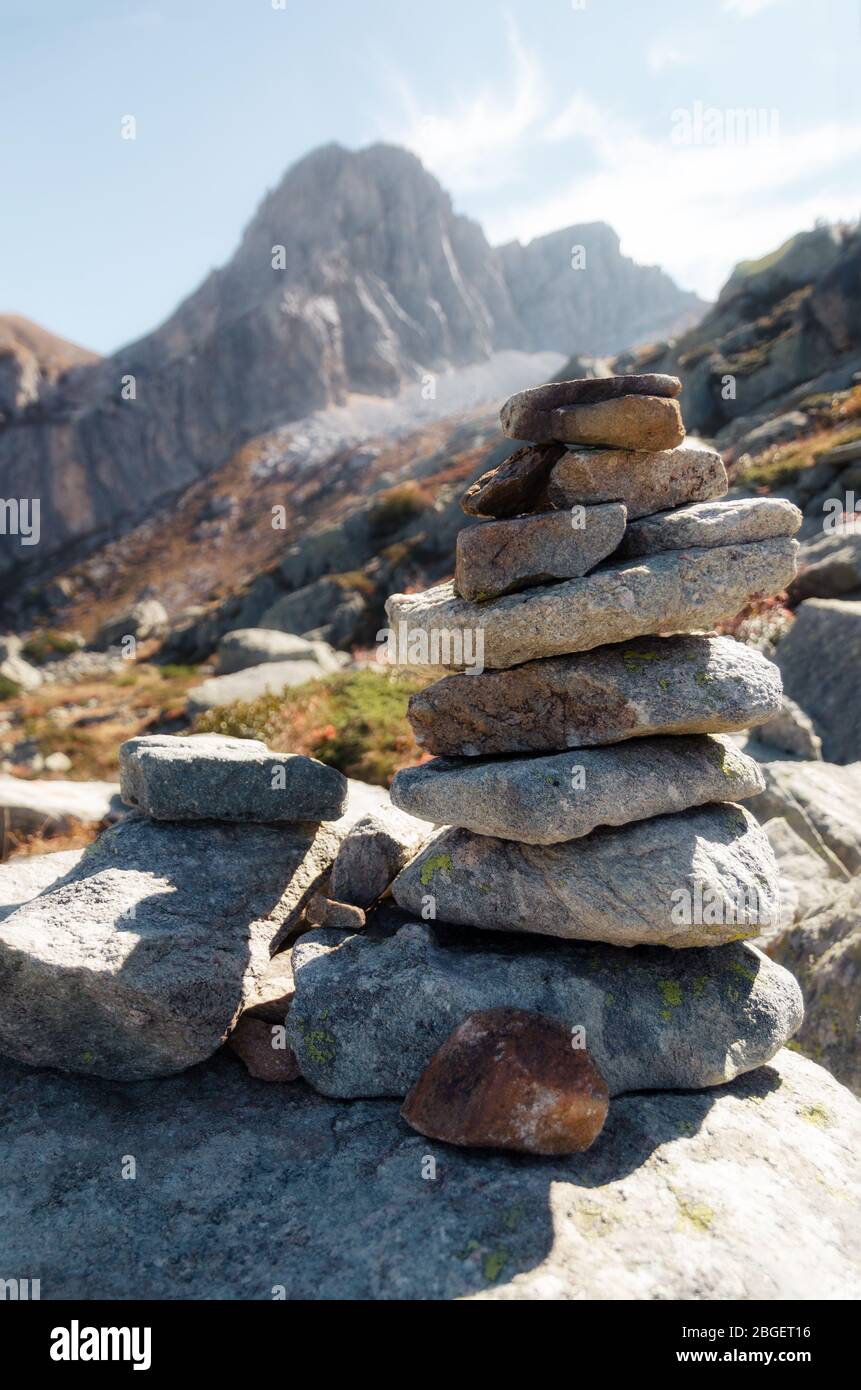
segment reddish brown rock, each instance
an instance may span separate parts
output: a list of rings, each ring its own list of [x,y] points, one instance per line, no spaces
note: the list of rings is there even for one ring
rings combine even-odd
[[[505,518],[516,516],[535,509],[544,490],[551,470],[565,452],[565,445],[554,443],[549,445],[528,445],[519,449],[496,468],[485,473],[467,489],[461,500],[461,508],[469,515],[480,517]]]
[[[514,438],[538,440],[542,438],[541,429],[547,415],[551,412],[576,406],[595,404],[630,396],[647,396],[671,399],[681,392],[681,383],[678,378],[662,374],[646,373],[589,379],[576,379],[551,383],[519,392],[506,401],[499,414],[504,434]]]
[[[365,912],[362,908],[332,899],[318,893],[312,896],[306,908],[306,920],[316,926],[345,931],[356,931],[364,928],[366,920]]]
[[[400,1114],[412,1128],[431,1138],[466,1147],[492,1147],[550,1156],[587,1150],[601,1131],[609,1108],[608,1086],[586,1048],[572,1046],[576,1036],[561,1023],[535,1012],[505,1007],[471,1013],[436,1052],[406,1098]]]
[[[295,1055],[287,1043],[281,1026],[269,1024],[258,1018],[246,1015],[241,1018],[228,1040],[228,1045],[240,1058],[253,1078],[281,1084],[299,1079],[300,1072]]]

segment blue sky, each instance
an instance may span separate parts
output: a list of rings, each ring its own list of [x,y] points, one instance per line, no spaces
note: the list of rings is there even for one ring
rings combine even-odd
[[[356,148],[384,138],[413,148],[452,193],[457,209],[480,219],[492,242],[530,237],[576,221],[602,219],[616,227],[626,254],[666,267],[683,285],[713,296],[737,259],[762,254],[814,220],[858,217],[861,207],[861,0],[434,0],[0,0],[0,198],[0,311],[21,312],[64,336],[106,352],[156,326],[212,267],[228,259],[262,195],[299,156],[332,139]],[[698,110],[705,118],[697,143],[679,143],[684,122]],[[744,108],[756,117],[733,139],[729,112]],[[120,139],[121,119],[130,114],[138,122],[135,141]]]

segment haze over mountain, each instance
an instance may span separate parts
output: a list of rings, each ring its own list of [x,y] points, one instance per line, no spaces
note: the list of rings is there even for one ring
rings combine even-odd
[[[331,144],[305,157],[265,196],[228,265],[212,272],[159,329],[100,362],[68,351],[68,370],[35,372],[32,354],[12,348],[3,361],[0,439],[0,496],[41,499],[41,542],[28,548],[4,536],[0,571],[37,572],[71,549],[117,532],[228,459],[242,442],[273,427],[346,400],[350,392],[391,395],[428,372],[485,361],[501,350],[607,353],[690,326],[706,306],[655,267],[641,267],[621,255],[616,234],[602,223],[571,227],[528,244],[492,249],[478,224],[454,212],[450,198],[414,155],[394,146],[376,145],[356,153]],[[572,268],[575,247],[581,268]]]

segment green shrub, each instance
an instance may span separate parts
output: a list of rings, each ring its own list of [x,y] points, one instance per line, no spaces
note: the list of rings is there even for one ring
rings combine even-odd
[[[428,508],[428,499],[415,483],[406,483],[385,493],[369,512],[368,523],[373,536],[391,536]]]
[[[13,699],[21,693],[21,687],[15,682],[4,676],[0,675],[0,701],[4,700]]]

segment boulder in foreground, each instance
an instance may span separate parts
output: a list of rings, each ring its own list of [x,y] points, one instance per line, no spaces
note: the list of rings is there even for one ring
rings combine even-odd
[[[297,992],[288,1019],[288,1036],[305,1078],[321,1093],[338,1097],[405,1096],[439,1047],[471,1012],[506,1006],[535,1011],[558,1020],[569,1032],[577,1026],[613,1097],[628,1090],[690,1088],[719,1085],[769,1060],[796,1031],[802,1020],[801,990],[792,976],[754,948],[739,942],[716,949],[674,951],[664,948],[638,948],[627,953],[606,945],[519,938],[488,933],[473,937],[448,925],[408,922],[386,939],[321,931],[304,935],[292,949]]]
[[[602,1129],[609,1108],[607,1086],[585,1047],[574,1048],[570,1031],[556,1021],[526,1010],[499,1008],[470,1013],[435,1054],[407,1096],[400,1113],[410,1126],[429,1137],[464,1147],[491,1147],[545,1155],[579,1153],[589,1148]]]
[[[861,1105],[819,1065],[785,1049],[769,1065],[709,1091],[652,1091],[616,1098],[599,1141],[577,1159],[488,1154],[423,1141],[398,1120],[397,1100],[344,1103],[316,1095],[305,1086],[252,1086],[239,1065],[220,1054],[188,1074],[121,1087],[95,1087],[85,1079],[37,1072],[0,1060],[5,1162],[0,1177],[8,1267],[24,1268],[57,1298],[145,1299],[261,1299],[279,1282],[290,1299],[639,1300],[853,1300],[860,1296],[857,1201],[861,1200]],[[147,1181],[146,1199],[129,1222],[129,1182],[105,1182],[105,1154],[134,1154]],[[423,1154],[435,1156],[441,1181],[421,1182],[419,1163]],[[165,1231],[170,1230],[172,1259],[164,1260]]]
[[[62,880],[0,922],[0,1052],[28,1064],[114,1079],[130,1080],[169,1074],[198,1063],[216,1050],[267,971],[271,952],[298,919],[307,897],[330,867],[339,840],[333,830],[312,826],[162,825],[144,819],[131,819],[104,834]]]

